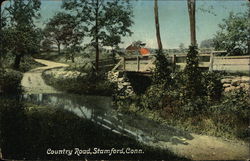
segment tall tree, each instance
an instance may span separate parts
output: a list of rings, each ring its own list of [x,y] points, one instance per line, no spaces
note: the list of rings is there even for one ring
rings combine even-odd
[[[49,21],[46,25],[44,32],[45,39],[47,39],[56,44],[58,49],[58,50],[59,55],[61,51],[61,45],[66,45],[64,46],[68,47],[73,44],[79,44],[83,40],[84,32],[85,31],[80,30],[78,23],[79,23],[76,18],[76,17],[66,13],[60,12],[59,12],[52,18]]]
[[[191,45],[193,46],[197,46],[196,37],[196,25],[195,27],[196,23],[195,12],[195,7],[196,5],[195,0],[187,0],[188,9],[190,24],[190,33]]]
[[[189,15],[190,25],[190,30],[191,44],[189,48],[189,50],[187,54],[186,66],[184,70],[184,71],[186,75],[186,79],[185,96],[190,99],[194,99],[198,96],[202,94],[201,75],[201,73],[198,67],[199,66],[199,62],[198,55],[196,38],[195,21],[195,0],[187,0],[188,11]]]
[[[2,61],[3,57],[3,32],[2,31],[3,23],[2,8],[2,4],[4,1],[5,0],[0,0],[0,67],[2,67],[2,63],[3,59]]]
[[[160,27],[159,20],[158,5],[158,0],[154,0],[154,9],[155,19],[156,33],[157,40],[158,46],[159,51],[162,51],[163,48],[162,45],[160,33]]]
[[[65,0],[62,7],[73,12],[71,13],[74,14],[81,20],[83,26],[88,28],[88,35],[91,39],[90,44],[95,47],[96,54],[96,58],[95,67],[97,72],[99,69],[99,65],[100,45],[114,45],[113,43],[109,44],[105,43],[106,40],[109,41],[114,38],[116,43],[114,44],[116,45],[121,42],[120,37],[122,36],[131,35],[132,33],[129,28],[133,24],[132,17],[132,9],[130,4],[128,0],[108,0],[110,1],[102,0],[77,0],[79,1],[73,0]]]
[[[19,0],[10,0],[9,2],[10,6],[6,8],[7,11],[9,16],[8,21],[8,25],[6,28],[6,36],[5,34],[6,40],[6,45],[10,47],[8,48],[11,53],[15,55],[14,68],[18,70],[21,60],[22,57],[27,54],[31,54],[35,52],[38,52],[40,46],[39,46],[41,38],[41,30],[35,27],[34,22],[33,22],[35,18],[39,18],[40,15],[38,11],[39,11],[41,3],[40,0],[25,0],[27,1]]]

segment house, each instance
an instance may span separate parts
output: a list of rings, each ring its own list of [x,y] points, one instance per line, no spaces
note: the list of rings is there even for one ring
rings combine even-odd
[[[148,55],[150,54],[150,50],[146,48],[142,47],[145,46],[145,43],[141,43],[137,44],[138,43],[134,43],[130,45],[126,48],[126,53],[133,54],[139,55],[137,54],[139,54],[143,56]]]

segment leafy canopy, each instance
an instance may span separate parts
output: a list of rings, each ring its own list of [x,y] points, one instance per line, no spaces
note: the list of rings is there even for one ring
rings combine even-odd
[[[134,23],[131,18],[133,15],[131,6],[127,0],[87,0],[77,0],[79,1],[72,0],[64,1],[63,6],[66,10],[70,10],[72,14],[78,18],[82,23],[82,27],[88,30],[88,35],[91,39],[91,44],[95,46],[98,44],[99,45],[115,47],[121,42],[121,36],[132,35],[132,31],[128,28]],[[98,39],[98,42],[95,40]]]
[[[9,52],[13,54],[17,57],[19,58],[15,60],[14,68],[19,68],[19,64],[22,56],[27,54],[31,54],[39,51],[41,38],[42,38],[41,34],[41,30],[35,27],[34,23],[34,19],[36,19],[40,17],[39,11],[41,3],[40,0],[25,0],[27,1],[19,0],[10,0],[10,5],[6,8],[7,14],[6,24],[4,28],[3,29],[3,44],[5,52]]]
[[[220,29],[216,34],[214,38],[214,43],[216,51],[217,50],[225,50],[231,55],[235,55],[246,54],[248,49],[248,40],[250,39],[249,32],[249,22],[247,13],[244,14],[240,13],[238,14],[230,13],[229,17],[228,17],[222,21],[224,22],[218,25]]]

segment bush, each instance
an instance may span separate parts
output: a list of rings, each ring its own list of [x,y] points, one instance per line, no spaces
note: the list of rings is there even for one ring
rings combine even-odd
[[[164,89],[164,85],[162,84],[160,85],[153,85],[149,87],[146,91],[144,95],[142,95],[141,100],[141,105],[143,108],[152,109],[159,109],[163,108],[163,97],[164,97],[166,93]]]
[[[11,94],[17,94],[21,92],[21,87],[22,73],[14,70],[6,70],[0,69],[0,93]]]
[[[185,79],[186,84],[184,89],[185,91],[185,97],[189,99],[195,99],[195,97],[200,96],[202,93],[201,75],[201,72],[199,68],[198,67],[199,62],[198,59],[198,55],[197,46],[190,46],[189,49],[189,51],[187,55],[187,64],[184,70],[185,75],[186,75]]]
[[[155,66],[154,73],[152,77],[153,84],[164,84],[164,88],[168,88],[172,83],[173,81],[171,77],[171,72],[172,74],[171,68],[171,64],[164,55],[161,51],[158,51],[156,55],[156,61]]]
[[[209,100],[212,101],[219,101],[221,97],[223,90],[223,84],[221,83],[222,75],[220,73],[208,72],[204,72],[202,76],[203,76],[202,81],[203,88],[206,96],[208,96]]]
[[[8,99],[1,97],[0,100],[0,145],[2,152],[6,158],[10,158],[15,159],[24,157],[25,146],[25,130],[24,126],[26,117],[25,117],[23,105],[17,101],[16,100]]]

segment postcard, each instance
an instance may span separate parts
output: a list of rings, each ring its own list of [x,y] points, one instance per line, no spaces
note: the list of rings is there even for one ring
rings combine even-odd
[[[250,103],[249,94],[250,86],[249,17],[250,5],[249,0],[89,0],[1,0],[0,15],[0,160],[172,160],[250,160],[249,145],[249,109]]]

